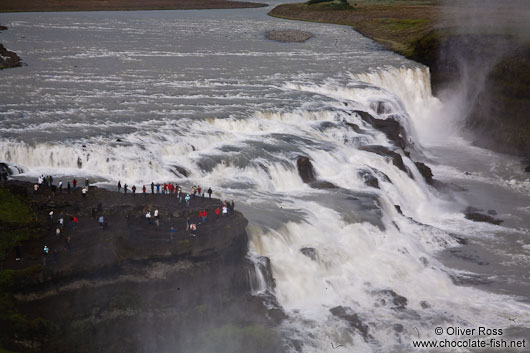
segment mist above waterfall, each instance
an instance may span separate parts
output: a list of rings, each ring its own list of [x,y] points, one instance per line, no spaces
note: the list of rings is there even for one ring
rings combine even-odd
[[[453,116],[450,120],[455,121],[461,125],[470,125],[470,119],[475,121],[471,124],[478,125],[478,118],[482,121],[489,120],[498,121],[500,113],[490,105],[497,103],[491,101],[495,95],[502,94],[505,88],[490,82],[492,72],[503,60],[515,56],[525,56],[521,52],[528,48],[530,41],[530,2],[522,0],[499,1],[495,0],[474,1],[456,0],[444,0],[440,18],[438,22],[440,41],[437,66],[445,80],[452,82],[438,93]],[[522,80],[521,76],[516,78]]]

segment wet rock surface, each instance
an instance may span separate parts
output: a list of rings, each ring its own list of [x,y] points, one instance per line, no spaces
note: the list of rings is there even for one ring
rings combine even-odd
[[[422,162],[414,162],[418,170],[428,184],[432,184],[434,180],[432,171],[427,165]]]
[[[377,292],[377,293],[381,298],[382,304],[385,305],[387,304],[387,300],[392,305],[393,303],[392,309],[401,310],[407,309],[406,308],[408,302],[407,298],[400,295],[395,292],[396,291],[390,290],[382,290]]]
[[[318,255],[317,251],[313,248],[305,247],[307,248],[304,248],[300,249],[300,252],[314,261],[317,261]]]
[[[274,30],[268,31],[265,35],[267,39],[282,42],[304,42],[310,39],[314,35],[310,32],[291,29],[284,29],[282,30]]]
[[[311,162],[308,157],[303,156],[299,156],[297,160],[297,166],[298,172],[301,178],[304,183],[310,183],[316,181],[315,173]]]
[[[22,61],[21,59],[16,53],[9,50],[5,48],[3,44],[0,44],[0,69],[19,67],[22,66]]]
[[[393,141],[397,147],[404,149],[409,145],[407,138],[406,132],[403,126],[396,120],[390,117],[383,119],[378,119],[374,117],[368,113],[363,111],[355,111],[361,118],[363,120],[371,125],[376,129],[382,132],[387,136],[389,140]]]
[[[408,169],[404,164],[402,157],[399,153],[393,151],[386,147],[379,145],[368,145],[364,146],[360,146],[358,150],[362,150],[370,152],[386,157],[390,158],[395,166],[406,173],[411,173]]]
[[[369,333],[369,329],[368,325],[364,324],[360,317],[349,308],[341,306],[338,306],[330,309],[331,314],[342,319],[346,321],[350,324],[352,328],[356,329],[363,338],[366,341],[373,338]]]
[[[504,220],[497,219],[487,214],[481,213],[481,210],[476,209],[472,207],[468,207],[465,211],[464,214],[465,214],[465,218],[476,222],[482,222],[489,223],[497,225],[499,225],[504,222],[502,221]],[[495,210],[491,210],[487,212],[491,214],[494,214],[489,212]]]

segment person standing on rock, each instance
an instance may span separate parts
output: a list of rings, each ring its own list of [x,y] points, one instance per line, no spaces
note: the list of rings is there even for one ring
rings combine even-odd
[[[72,182],[73,188],[74,193],[76,190],[77,184],[77,180],[74,178]]]
[[[197,230],[196,224],[192,223],[191,225],[190,223],[190,228],[192,236],[196,236],[196,228]]]
[[[83,199],[84,198],[86,198],[87,191],[87,187],[83,187],[82,192]]]
[[[151,184],[151,193],[154,194],[154,191],[155,185],[153,181]]]
[[[148,224],[149,226],[151,219],[151,215],[150,211],[147,211],[147,212],[145,216],[146,220],[146,224]]]
[[[222,212],[223,218],[225,215],[226,217],[228,213],[228,209],[226,205],[226,201],[225,204],[224,202],[222,208]]]
[[[72,229],[75,230],[77,229],[78,225],[78,219],[77,217],[73,217],[72,224]]]
[[[59,192],[62,192],[63,183],[62,180],[60,180],[58,186]]]
[[[137,186],[133,185],[131,191],[132,189],[132,194],[134,198],[136,191],[136,187]]]
[[[65,250],[66,250],[70,251],[71,249],[71,237],[69,236],[65,238]]]
[[[104,224],[104,217],[102,214],[99,218],[99,224],[100,228],[102,228],[103,230]]]
[[[126,196],[128,188],[128,185],[126,184],[124,184],[124,196]]]
[[[160,183],[157,183],[156,186],[157,194],[161,193],[160,192]]]
[[[232,200],[230,205],[231,213],[232,215],[235,211],[235,204],[233,200]]]
[[[156,220],[159,220],[159,212],[157,208],[154,212],[154,216]]]
[[[89,179],[87,178],[85,178],[85,186],[88,190],[89,186]]]
[[[190,226],[190,217],[188,216],[186,220],[186,230],[188,233]]]
[[[36,194],[37,193],[39,188],[39,184],[35,184],[34,187],[34,193]]]
[[[210,186],[207,192],[209,195],[209,199],[211,199],[211,196],[213,191],[212,190]]]
[[[171,241],[173,239],[174,231],[174,227],[172,227],[174,226],[170,227],[170,237]]]
[[[186,207],[189,207],[190,205],[190,200],[191,198],[189,194],[186,194],[185,200],[186,202]]]
[[[118,188],[118,192],[121,192],[121,186],[122,188],[121,181],[118,181],[117,188]]]
[[[71,190],[71,186],[69,180],[67,183],[67,193],[70,194]]]
[[[219,218],[220,210],[220,209],[218,206],[215,210],[216,218],[217,220]]]
[[[143,184],[142,191],[144,195],[145,197],[146,195],[146,186],[144,185]]]

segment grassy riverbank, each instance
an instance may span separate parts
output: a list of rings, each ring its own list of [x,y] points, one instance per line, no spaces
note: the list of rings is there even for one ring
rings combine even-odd
[[[0,12],[46,12],[69,11],[114,11],[137,10],[173,10],[196,9],[214,9],[237,8],[250,8],[267,6],[266,4],[223,0],[155,0],[151,1],[141,0],[4,0],[0,2]]]

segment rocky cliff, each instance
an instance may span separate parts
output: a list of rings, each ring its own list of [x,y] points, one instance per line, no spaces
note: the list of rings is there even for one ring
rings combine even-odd
[[[246,219],[239,212],[217,219],[214,211],[220,204],[219,200],[194,198],[189,207],[178,203],[174,195],[148,194],[126,195],[92,187],[84,198],[79,189],[72,193],[53,191],[45,186],[35,193],[29,183],[11,181],[3,183],[3,209],[10,207],[6,192],[30,207],[34,223],[31,234],[18,240],[18,247],[11,246],[4,257],[0,279],[2,285],[1,346],[20,352],[280,352],[281,343],[275,328],[282,318],[282,312],[275,308],[271,297],[266,307],[263,298],[251,295],[252,266],[247,259]],[[207,223],[198,225],[197,237],[186,231],[186,219],[197,222],[197,214],[202,208],[208,211]],[[147,224],[144,213],[159,210],[160,219]],[[60,233],[56,235],[58,217],[66,221]],[[104,218],[103,229],[98,222],[101,214]],[[43,246],[50,248],[47,256],[43,252]],[[78,226],[74,227],[73,217],[78,218]]]

